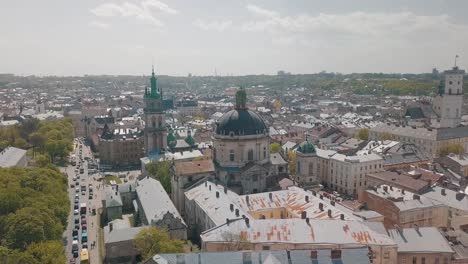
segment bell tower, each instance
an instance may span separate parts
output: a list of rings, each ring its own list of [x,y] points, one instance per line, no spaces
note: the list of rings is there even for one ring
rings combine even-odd
[[[167,146],[166,138],[167,136],[167,132],[163,108],[162,90],[157,88],[157,80],[153,67],[150,81],[151,89],[145,88],[144,101],[144,116],[145,126],[144,131],[145,149],[145,153],[150,159],[157,157],[160,153],[164,152]]]
[[[463,78],[466,71],[459,69],[456,65],[450,70],[444,71],[443,77],[440,83],[437,95],[434,99],[434,103],[433,108],[439,117],[440,123],[440,127],[454,127],[458,126],[461,122],[462,111],[463,101]]]

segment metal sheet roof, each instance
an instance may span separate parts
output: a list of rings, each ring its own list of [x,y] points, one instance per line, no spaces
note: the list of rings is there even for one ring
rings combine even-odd
[[[413,253],[420,252],[433,252],[452,253],[453,251],[448,243],[436,227],[419,227],[418,229],[412,228],[405,228],[400,230],[392,229],[388,231],[390,236],[398,245],[398,252],[409,252]]]
[[[25,150],[14,147],[9,147],[0,152],[0,167],[10,167],[18,165],[18,162],[26,155],[27,151]]]

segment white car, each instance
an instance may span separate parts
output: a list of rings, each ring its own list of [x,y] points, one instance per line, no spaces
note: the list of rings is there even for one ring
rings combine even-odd
[[[74,209],[76,210],[74,210],[74,215],[79,215],[79,210]]]

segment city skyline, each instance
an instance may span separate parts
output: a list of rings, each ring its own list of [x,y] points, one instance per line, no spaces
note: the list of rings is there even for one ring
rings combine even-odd
[[[11,1],[4,3],[0,14],[4,22],[0,26],[2,58],[0,65],[1,72],[22,75],[54,75],[63,76],[91,74],[128,75],[147,75],[149,66],[153,61],[158,75],[185,76],[189,73],[196,75],[227,75],[274,74],[281,69],[295,74],[314,73],[322,71],[348,73],[356,72],[415,73],[429,72],[434,67],[445,69],[451,67],[456,54],[460,55],[458,63],[461,68],[468,68],[467,49],[463,44],[468,43],[468,19],[462,12],[468,7],[468,3],[461,1],[450,1],[450,5],[437,1],[385,1],[377,3],[367,0],[341,2],[337,1],[266,1],[262,0],[227,3],[205,0],[194,3],[177,0],[151,0],[103,1],[87,0],[72,4],[54,0],[37,2]]]

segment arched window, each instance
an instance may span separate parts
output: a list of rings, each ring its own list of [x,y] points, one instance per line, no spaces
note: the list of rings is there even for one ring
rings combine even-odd
[[[297,169],[296,167],[297,173],[299,173],[301,172],[301,164],[298,160],[297,165]]]
[[[449,89],[449,95],[453,94],[452,93],[452,89],[450,87]]]
[[[155,128],[156,126],[156,119],[153,115],[152,120],[152,127]]]
[[[309,173],[308,171],[309,175],[314,175],[315,174],[313,170],[314,169],[313,162],[310,162],[309,165]]]
[[[248,152],[248,161],[253,161],[253,157],[254,153],[252,149],[251,148]]]
[[[235,159],[235,155],[234,150],[230,150],[230,156],[229,154],[230,160],[232,163]]]

